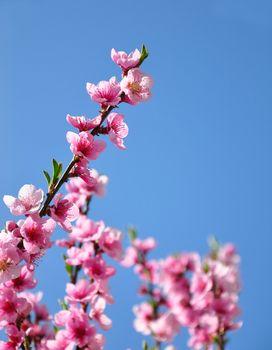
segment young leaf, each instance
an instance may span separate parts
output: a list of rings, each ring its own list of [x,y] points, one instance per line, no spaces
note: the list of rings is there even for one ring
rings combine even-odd
[[[65,264],[65,268],[69,276],[71,276],[73,271],[73,266],[66,263]]]
[[[130,240],[133,241],[137,238],[138,234],[137,236],[137,232],[135,228],[134,227],[130,227],[128,230],[128,235]]]
[[[62,171],[62,163],[59,163],[58,165],[58,169],[57,176],[59,180],[60,175],[61,177]]]
[[[147,57],[148,57],[149,53],[146,47],[144,46],[146,45],[142,45],[141,54],[141,55],[138,66],[140,66]]]
[[[54,172],[55,174],[58,170],[58,162],[54,159],[53,158],[52,163]]]
[[[144,340],[142,344],[142,349],[144,350],[148,350],[149,348],[147,342]]]
[[[50,176],[48,172],[44,170],[43,173],[45,177],[49,187],[51,180]]]
[[[52,183],[55,184],[57,183],[62,172],[62,163],[58,163],[55,159],[52,160],[53,172]]]
[[[67,303],[63,300],[59,299],[58,302],[62,309],[64,310],[68,310],[69,309]]]

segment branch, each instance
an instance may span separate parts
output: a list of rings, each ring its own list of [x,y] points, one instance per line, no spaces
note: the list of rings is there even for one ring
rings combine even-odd
[[[45,201],[39,213],[41,217],[46,215],[48,207],[55,196],[61,187],[68,179],[71,171],[76,163],[80,161],[80,157],[78,156],[74,156],[62,176],[59,180],[55,187],[47,193],[47,196]],[[91,132],[92,136],[99,135],[99,131],[101,126],[106,119],[110,113],[117,106],[111,106],[107,108],[109,109],[100,112],[101,117],[101,121],[99,125],[94,128]]]

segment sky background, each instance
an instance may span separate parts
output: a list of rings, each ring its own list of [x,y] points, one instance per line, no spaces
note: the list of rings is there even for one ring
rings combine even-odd
[[[136,107],[122,106],[120,110],[126,117],[131,132],[126,140],[127,151],[120,151],[111,144],[92,166],[110,177],[107,197],[92,201],[91,218],[104,219],[107,224],[125,230],[128,224],[136,225],[142,238],[154,235],[159,243],[153,257],[163,257],[177,251],[198,251],[204,254],[207,250],[207,237],[212,233],[222,242],[235,242],[242,257],[242,273],[243,289],[241,297],[243,328],[232,335],[228,350],[251,350],[272,348],[271,332],[272,290],[271,258],[272,228],[271,214],[272,210],[271,168],[272,124],[271,117],[272,79],[271,64],[272,4],[271,0],[224,0],[128,1],[60,0],[56,1],[0,0],[0,150],[1,154],[0,195],[9,194],[15,195],[23,184],[32,183],[45,189],[42,169],[50,169],[52,157],[67,164],[71,157],[65,134],[69,127],[65,120],[65,114],[97,116],[97,105],[90,100],[85,90],[86,81],[97,83],[120,73],[110,58],[111,47],[129,52],[145,43],[151,55],[142,68],[154,78],[153,99]],[[133,331],[131,306],[140,300],[136,295],[138,280],[130,270],[119,270],[111,285],[117,303],[107,309],[115,325],[108,333],[106,348],[110,350],[140,349],[142,337]],[[63,297],[66,278],[61,257],[62,251],[54,247],[39,265],[37,272],[41,288],[52,312],[58,309],[56,300]],[[1,225],[12,216],[1,202],[0,209]],[[186,349],[186,330],[176,343],[178,350]],[[65,235],[60,231],[54,237],[60,237]]]

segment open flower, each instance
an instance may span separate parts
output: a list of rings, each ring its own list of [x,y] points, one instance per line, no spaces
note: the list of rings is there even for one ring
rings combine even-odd
[[[92,304],[92,308],[89,314],[89,316],[90,318],[95,320],[98,322],[102,329],[107,330],[111,328],[112,324],[112,323],[111,319],[107,317],[104,313],[104,311],[106,307],[106,302],[104,298],[99,296],[98,296]]]
[[[135,68],[128,71],[128,74],[124,77],[120,83],[120,87],[125,94],[124,102],[126,102],[132,105],[135,105],[141,102],[148,100],[151,96],[151,92],[150,90],[153,84],[153,81],[151,77],[147,75],[144,75],[142,71],[138,68]]]
[[[66,198],[62,199],[62,195],[63,194],[59,193],[55,196],[54,205],[50,210],[50,215],[62,228],[68,232],[71,232],[72,228],[71,222],[77,219],[79,215],[79,211],[78,207]]]
[[[99,115],[96,117],[92,119],[89,119],[83,116],[72,116],[68,114],[66,118],[67,122],[76,128],[80,131],[88,131],[96,127],[100,124],[101,120],[101,116]]]
[[[86,87],[88,93],[93,101],[100,103],[102,107],[112,106],[116,106],[121,100],[121,96],[120,98],[121,91],[120,86],[116,78],[117,77],[113,77],[108,81],[101,81],[96,85],[91,83],[87,83]]]
[[[123,51],[118,51],[118,52],[113,48],[111,51],[111,57],[114,62],[125,72],[132,68],[136,67],[138,64],[140,60],[141,56],[141,52],[137,49],[136,49],[132,52],[129,54]]]
[[[30,214],[38,211],[43,200],[43,191],[40,189],[36,189],[32,184],[27,184],[22,186],[18,194],[18,198],[8,195],[4,195],[3,200],[4,202],[10,210],[13,215],[21,215]]]
[[[12,241],[8,242],[6,242],[0,241],[0,283],[4,283],[12,279],[13,279],[17,278],[20,274],[20,272],[21,268],[17,265],[20,263],[21,259],[20,257],[18,248],[12,244]]]
[[[126,123],[124,123],[124,116],[121,114],[116,113],[112,113],[108,116],[107,121],[109,132],[109,136],[111,140],[117,147],[121,149],[125,149],[126,148],[124,144],[123,140],[128,134],[128,127]]]
[[[20,230],[21,234],[23,238],[23,243],[24,247],[29,254],[39,254],[43,250],[48,248],[52,245],[50,241],[51,236],[55,227],[55,222],[51,219],[41,218],[37,215],[34,214],[27,217],[23,223]]]
[[[67,140],[70,144],[70,148],[74,155],[77,155],[81,157],[84,157],[89,160],[95,160],[104,149],[105,149],[106,145],[104,141],[100,140],[95,140],[93,135],[87,132],[83,131],[78,134],[69,131],[66,135],[67,136]]]

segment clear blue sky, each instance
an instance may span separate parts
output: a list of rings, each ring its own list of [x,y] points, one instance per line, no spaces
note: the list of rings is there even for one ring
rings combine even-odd
[[[243,291],[241,297],[244,325],[241,331],[234,334],[228,350],[272,349],[271,330],[271,295],[272,279],[271,268],[272,218],[271,164],[272,128],[271,113],[272,77],[271,64],[272,4],[270,0],[224,0],[128,1],[60,0],[56,1],[0,0],[0,146],[1,153],[0,194],[15,194],[22,184],[29,183],[45,187],[42,170],[50,167],[52,157],[68,163],[70,153],[64,134],[69,128],[65,121],[66,114],[96,116],[97,106],[89,100],[84,88],[87,81],[96,82],[120,73],[110,59],[110,51],[112,47],[129,51],[145,43],[151,53],[143,69],[153,75],[155,83],[152,101],[134,108],[127,106],[122,107],[130,129],[126,151],[122,152],[110,145],[107,150],[93,166],[111,177],[107,197],[92,202],[92,218],[103,218],[107,224],[124,229],[128,223],[136,225],[142,236],[154,235],[160,243],[155,255],[159,258],[181,249],[206,252],[206,238],[213,232],[222,242],[231,241],[237,245],[242,257]],[[107,350],[140,349],[140,337],[133,331],[131,307],[138,299],[134,293],[139,283],[132,272],[121,270],[113,282],[112,287],[117,303],[109,311],[115,323],[107,338]],[[57,309],[56,299],[63,297],[65,276],[59,250],[53,248],[38,267],[39,282],[52,311]],[[7,209],[0,205],[1,223],[11,217]],[[185,334],[178,340],[178,349],[185,349]]]

